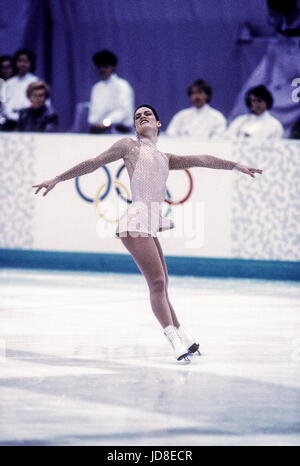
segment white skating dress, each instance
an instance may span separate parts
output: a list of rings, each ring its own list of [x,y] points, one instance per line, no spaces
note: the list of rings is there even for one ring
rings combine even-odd
[[[152,236],[158,236],[156,232],[174,228],[174,222],[162,215],[163,204],[166,197],[166,184],[169,173],[169,159],[167,155],[159,151],[155,145],[141,140],[137,158],[137,151],[131,151],[123,158],[130,178],[130,184],[132,200],[132,204],[123,214],[120,218],[115,233],[115,237],[128,236],[129,231],[149,234]]]

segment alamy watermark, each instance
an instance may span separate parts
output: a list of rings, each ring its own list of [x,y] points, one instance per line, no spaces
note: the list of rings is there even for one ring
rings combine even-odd
[[[291,86],[296,88],[292,91],[292,98],[293,102],[299,103],[300,101],[300,77],[297,77],[292,80]]]
[[[116,218],[121,218],[119,226],[119,231],[124,232],[124,236],[139,236],[129,232],[132,231],[140,232],[143,237],[143,231],[147,229],[156,231],[159,223],[159,216],[164,217],[164,214],[161,207],[162,202],[151,202],[150,205],[141,201],[136,201],[128,210],[124,212],[124,203],[118,199],[116,208],[115,202],[106,202],[101,207],[101,211],[99,210],[100,217],[96,223],[96,230],[97,236],[102,238],[111,237],[117,225]],[[197,202],[187,202],[173,209],[173,218],[165,217],[165,222],[164,237],[175,238],[182,238],[185,242],[185,247],[190,248],[199,248],[204,245],[205,233],[204,226],[205,204],[202,200]],[[125,234],[126,227],[130,227],[128,232]],[[176,228],[167,228],[173,224]]]

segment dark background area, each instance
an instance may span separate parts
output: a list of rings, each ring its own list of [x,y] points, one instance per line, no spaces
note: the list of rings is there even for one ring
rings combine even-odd
[[[235,99],[251,71],[256,67],[266,51],[269,39],[277,33],[269,21],[267,1],[263,0],[30,0],[0,0],[0,54],[12,54],[20,47],[31,48],[37,55],[37,65],[36,74],[51,85],[53,104],[59,115],[61,131],[69,130],[72,125],[76,103],[89,100],[91,87],[99,78],[91,57],[95,52],[106,48],[116,53],[119,58],[117,73],[129,81],[135,91],[135,105],[146,102],[155,106],[165,127],[175,112],[190,105],[186,92],[187,86],[196,79],[206,79],[213,87],[213,96],[211,105],[220,110],[228,117],[233,108]],[[252,37],[252,47],[246,41],[237,41],[246,26]]]

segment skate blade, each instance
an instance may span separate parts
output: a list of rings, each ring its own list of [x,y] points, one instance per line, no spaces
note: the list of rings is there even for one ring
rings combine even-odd
[[[201,356],[201,352],[199,351],[199,347],[200,345],[196,343],[194,343],[189,349],[188,347],[189,355],[190,356],[195,356],[193,355]]]
[[[189,358],[189,354],[187,353],[183,355],[178,358],[177,361],[179,361],[180,363],[187,364],[188,364],[192,361]]]

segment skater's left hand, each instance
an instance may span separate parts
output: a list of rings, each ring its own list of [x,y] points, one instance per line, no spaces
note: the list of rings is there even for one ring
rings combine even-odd
[[[238,164],[233,168],[243,173],[250,175],[251,177],[255,178],[254,172],[255,173],[263,174],[263,170],[249,167],[242,165]]]

